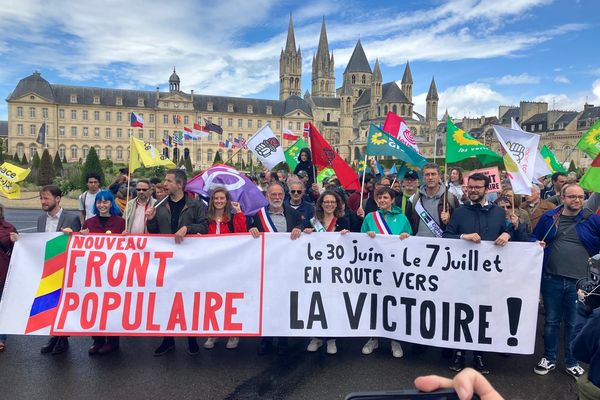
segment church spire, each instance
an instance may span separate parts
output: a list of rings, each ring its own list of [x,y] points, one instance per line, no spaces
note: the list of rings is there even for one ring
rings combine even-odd
[[[292,14],[290,11],[290,16],[288,30],[286,45],[285,50],[286,53],[293,52],[297,51],[296,50],[295,38],[293,24],[293,19]]]
[[[327,58],[329,57],[329,53],[328,42],[325,23],[325,17],[323,16],[318,47],[316,57],[317,61],[324,57]]]
[[[312,96],[334,97],[335,86],[334,67],[333,52],[330,57],[325,22],[325,17],[323,17],[319,41],[316,55],[313,57],[312,70]]]
[[[429,90],[427,95],[426,100],[439,100],[439,96],[438,95],[436,86],[435,81],[433,76],[432,79]]]

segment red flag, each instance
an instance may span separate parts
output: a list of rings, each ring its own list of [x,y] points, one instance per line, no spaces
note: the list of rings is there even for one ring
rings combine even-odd
[[[404,122],[402,118],[392,112],[388,112],[384,123],[383,130],[385,132],[396,138],[398,138],[401,123]]]
[[[321,168],[325,168],[329,167],[334,169],[336,175],[345,189],[360,191],[361,186],[359,182],[359,178],[356,172],[337,154],[312,123],[308,123],[310,132],[310,139],[312,154],[312,160],[315,165]]]

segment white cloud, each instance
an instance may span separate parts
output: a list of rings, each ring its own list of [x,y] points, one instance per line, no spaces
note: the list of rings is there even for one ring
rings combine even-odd
[[[591,91],[584,91],[576,93],[550,93],[539,95],[532,100],[536,101],[544,101],[548,103],[550,109],[581,111],[585,103],[597,105],[600,105],[600,79],[593,81],[591,88]]]
[[[530,75],[526,73],[523,73],[519,75],[506,75],[498,79],[496,82],[499,85],[512,85],[533,84],[538,84],[540,81],[540,77]]]
[[[493,90],[489,84],[478,82],[473,82],[465,85],[450,87],[444,91],[439,93],[438,118],[442,118],[441,117],[447,108],[450,116],[454,118],[488,116],[494,116],[498,114],[498,106],[501,104],[510,104],[514,103],[509,97],[505,96],[498,92]],[[413,101],[416,111],[424,115],[425,111],[426,97],[427,93],[422,93],[413,97]]]
[[[569,84],[570,82],[570,81],[566,76],[562,75],[558,75],[554,77],[554,82],[558,83]]]

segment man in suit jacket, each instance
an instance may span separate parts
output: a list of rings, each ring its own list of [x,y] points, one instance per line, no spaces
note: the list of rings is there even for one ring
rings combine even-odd
[[[67,233],[80,231],[81,225],[80,219],[78,215],[63,209],[60,205],[62,194],[60,188],[54,185],[48,185],[41,188],[40,193],[40,199],[42,210],[45,212],[39,216],[37,223],[37,232],[62,232]],[[60,337],[52,335],[47,344],[40,349],[42,354],[50,353],[54,355],[65,352],[69,346],[68,337],[64,336]]]
[[[260,232],[291,232],[291,239],[294,240],[300,236],[303,225],[301,214],[290,206],[284,203],[284,190],[282,185],[277,182],[271,182],[267,188],[266,196],[270,204],[259,211],[251,220],[249,232],[256,238],[260,237]],[[259,355],[264,355],[271,351],[273,344],[273,338],[267,337],[262,337],[258,351]],[[278,338],[278,353],[283,356],[287,351],[287,338]]]

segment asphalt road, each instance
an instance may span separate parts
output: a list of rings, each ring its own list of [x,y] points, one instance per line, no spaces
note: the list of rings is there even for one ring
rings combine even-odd
[[[186,353],[187,344],[185,339],[176,339],[177,350],[159,358],[153,357],[153,350],[160,342],[160,338],[122,338],[120,352],[100,357],[89,357],[86,351],[92,340],[86,337],[70,338],[71,348],[67,353],[55,356],[39,354],[39,350],[48,338],[37,336],[9,336],[5,353],[0,354],[0,399],[163,399],[167,398],[188,399],[343,399],[347,393],[360,390],[412,389],[414,377],[427,374],[452,375],[439,349],[430,348],[420,355],[412,354],[410,344],[405,345],[405,356],[401,359],[394,359],[389,352],[389,341],[382,339],[380,349],[369,356],[361,355],[360,350],[366,339],[358,338],[338,339],[338,354],[334,356],[327,355],[324,350],[313,354],[304,352],[307,340],[295,339],[291,341],[290,355],[281,357],[276,355],[262,356],[255,355],[259,339],[242,339],[237,350],[226,350],[222,341],[212,351],[202,350],[199,355],[191,356]],[[497,354],[488,354],[486,361],[492,372],[488,379],[508,399],[577,399],[575,381],[565,373],[562,357],[556,370],[543,377],[533,374],[533,368],[542,356],[541,316],[538,321],[537,345],[535,355],[513,355],[507,358]],[[34,232],[39,210],[7,210],[5,214],[8,221],[14,223],[20,231]]]

